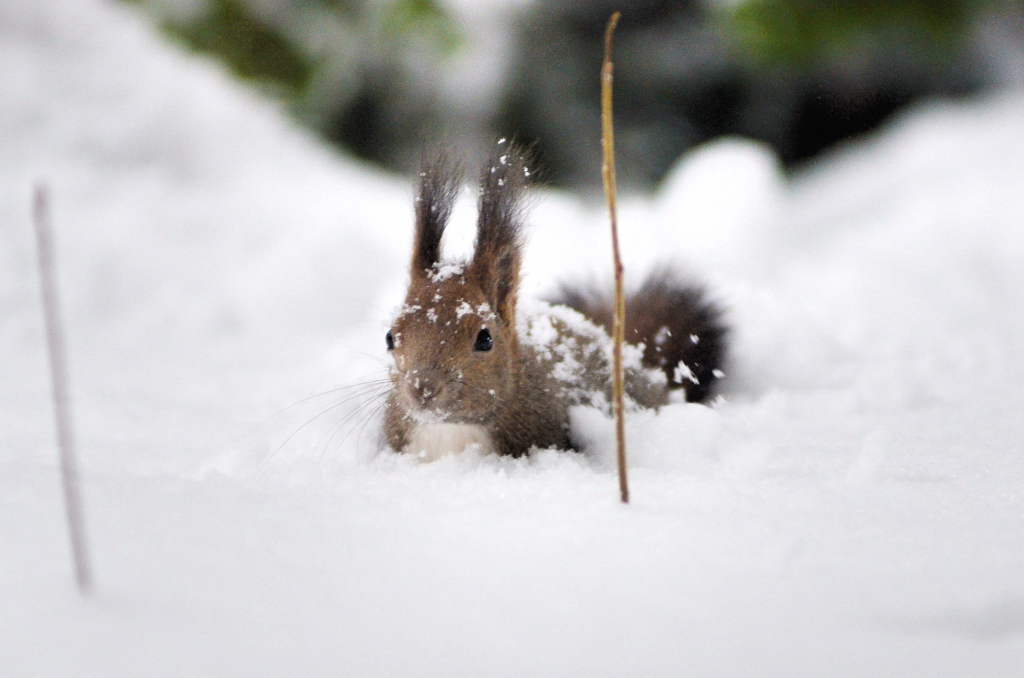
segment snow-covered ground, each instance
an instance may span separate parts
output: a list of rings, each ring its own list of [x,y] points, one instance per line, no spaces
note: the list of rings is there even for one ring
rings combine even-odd
[[[850,146],[787,181],[766,149],[738,140],[715,143],[685,157],[657,197],[625,202],[622,217],[629,277],[668,257],[707,281],[728,310],[735,343],[723,400],[712,408],[676,404],[629,422],[633,504],[618,504],[609,421],[584,411],[576,423],[592,450],[582,455],[547,450],[520,461],[468,455],[423,465],[378,449],[364,391],[305,397],[384,374],[384,329],[402,293],[411,229],[411,185],[332,153],[213,65],[176,52],[130,9],[98,0],[0,1],[0,662],[0,676],[563,676],[1019,676],[1024,670],[1024,453],[1024,96],[1010,93],[957,105],[931,104],[910,112],[873,139]],[[59,488],[29,204],[37,179],[52,190],[89,539],[99,586],[85,601],[73,589]],[[533,214],[525,295],[542,294],[558,279],[607,273],[607,238],[600,206],[539,190]],[[458,211],[450,249],[467,246],[473,217],[469,199]]]

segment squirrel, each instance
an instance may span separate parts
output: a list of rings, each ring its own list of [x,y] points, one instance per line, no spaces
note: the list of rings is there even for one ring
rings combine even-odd
[[[415,228],[409,287],[405,300],[384,339],[393,360],[390,369],[391,390],[386,400],[382,436],[391,449],[429,460],[476,445],[483,452],[521,457],[534,448],[578,449],[570,436],[569,409],[576,405],[599,406],[608,411],[611,400],[610,337],[613,301],[598,289],[563,285],[551,304],[538,303],[538,311],[517,317],[524,225],[522,198],[529,175],[522,152],[501,142],[481,175],[476,238],[469,261],[443,261],[440,242],[462,185],[461,173],[443,152],[423,164],[415,204]],[[725,355],[727,334],[721,312],[700,287],[678,281],[667,267],[656,270],[637,291],[627,296],[624,356],[628,406],[656,408],[669,402],[672,392],[681,392],[688,402],[704,402],[711,396]]]

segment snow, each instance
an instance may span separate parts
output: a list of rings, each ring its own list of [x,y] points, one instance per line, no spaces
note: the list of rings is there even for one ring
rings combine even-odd
[[[766,148],[726,139],[684,157],[656,197],[623,200],[620,223],[629,280],[668,256],[711,285],[735,331],[722,401],[710,407],[676,403],[629,420],[631,505],[618,504],[610,420],[594,408],[573,410],[574,434],[589,447],[584,455],[545,451],[517,460],[467,453],[428,464],[376,449],[375,410],[387,392],[384,332],[404,293],[413,214],[411,185],[330,152],[216,66],[172,49],[130,9],[96,0],[0,3],[0,427],[0,676],[292,675],[1013,676],[1024,663],[1024,473],[1021,347],[1024,343],[1024,95],[1005,93],[955,105],[933,103],[909,112],[875,138],[851,145],[787,181]],[[28,205],[34,180],[51,187],[89,540],[97,579],[96,594],[83,600],[74,593],[60,496]],[[601,207],[543,190],[535,197],[522,295],[538,296],[560,279],[607,274],[607,237]],[[472,201],[469,190],[454,216],[452,255],[471,242]]]
[[[435,283],[441,282],[451,277],[464,275],[464,265],[460,262],[440,262],[433,267],[428,273],[429,280]]]

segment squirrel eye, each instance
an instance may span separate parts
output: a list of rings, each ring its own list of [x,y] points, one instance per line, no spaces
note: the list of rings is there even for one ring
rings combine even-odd
[[[473,348],[476,351],[490,351],[493,345],[493,340],[488,329],[486,328],[480,330],[476,338]]]
[[[391,330],[387,331],[385,339],[387,350],[393,350],[395,346],[393,336]]]

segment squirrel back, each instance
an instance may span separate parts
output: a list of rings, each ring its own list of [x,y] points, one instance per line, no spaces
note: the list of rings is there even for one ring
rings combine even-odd
[[[577,404],[606,405],[610,400],[609,341],[604,326],[605,298],[592,291],[563,288],[564,307],[553,306],[536,316],[517,318],[519,276],[522,259],[522,195],[528,175],[521,153],[501,144],[482,174],[474,252],[468,261],[441,261],[441,239],[461,187],[461,173],[443,154],[425,165],[420,175],[409,286],[405,302],[384,339],[394,360],[391,369],[392,389],[385,406],[383,437],[392,449],[430,459],[474,445],[487,452],[518,456],[534,448],[573,448],[569,433],[569,408]],[[722,356],[724,333],[718,313],[695,288],[677,285],[665,271],[656,275],[630,298],[634,308],[643,308],[649,315],[627,311],[627,341],[643,342],[643,349],[632,349],[635,360],[627,370],[627,394],[635,406],[654,407],[667,403],[671,388],[684,388],[689,401],[706,397]]]
[[[627,294],[624,335],[625,342],[642,348],[642,361],[645,366],[663,371],[670,389],[683,389],[687,402],[704,402],[713,394],[716,382],[723,374],[721,370],[725,358],[727,333],[720,309],[706,298],[704,290],[698,285],[681,281],[667,265],[654,270],[635,292]],[[596,287],[586,287],[563,284],[551,303],[564,305],[576,310],[610,334],[612,330],[613,310],[613,295]]]

